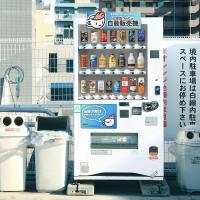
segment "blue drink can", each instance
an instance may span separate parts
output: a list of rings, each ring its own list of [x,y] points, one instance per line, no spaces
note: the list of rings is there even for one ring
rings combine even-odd
[[[143,43],[141,42],[145,42],[145,30],[144,29],[140,29],[139,31],[138,29],[138,42]]]
[[[90,67],[92,68],[96,68],[97,66],[97,55],[90,55]]]
[[[118,80],[114,80],[113,91],[116,95],[117,94],[120,93],[120,81]]]
[[[135,42],[135,30],[130,30],[129,33],[129,42]]]

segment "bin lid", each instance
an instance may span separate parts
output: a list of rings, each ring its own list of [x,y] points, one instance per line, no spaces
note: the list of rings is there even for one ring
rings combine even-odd
[[[196,125],[189,125],[183,128],[178,132],[177,137],[175,141],[175,143],[180,144],[194,146],[200,146],[200,126]]]
[[[36,129],[38,131],[52,130],[53,131],[67,131],[69,128],[69,117],[65,116],[49,117],[38,116],[37,118]]]
[[[5,115],[0,117],[0,137],[24,137],[29,135],[29,132],[26,126],[25,125],[25,120],[23,116],[17,115]]]

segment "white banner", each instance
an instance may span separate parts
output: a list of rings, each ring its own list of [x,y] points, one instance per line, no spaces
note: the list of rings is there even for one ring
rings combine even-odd
[[[164,50],[164,115],[165,137],[166,140],[170,140],[175,138],[178,131],[183,127],[187,125],[200,125],[200,41],[192,41],[185,42],[184,40],[172,41],[167,40],[165,43],[166,48]]]

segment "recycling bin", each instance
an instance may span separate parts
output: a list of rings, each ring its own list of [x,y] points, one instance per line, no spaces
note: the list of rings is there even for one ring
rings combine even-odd
[[[67,131],[66,123],[68,118],[62,117],[37,117],[37,130],[32,140],[35,147],[35,156],[36,178],[36,188],[38,192],[58,192],[62,191],[66,189],[68,170],[68,142],[70,137]]]
[[[26,167],[27,148],[26,150],[27,143],[27,137],[29,134],[27,127],[24,125],[24,121],[23,117],[19,116],[13,116],[9,115],[7,116],[2,116],[1,118],[0,129],[0,178],[1,176],[0,185],[0,191],[24,191],[25,189]]]
[[[200,137],[200,127],[194,126],[186,126],[184,129],[180,130],[175,141],[175,144],[170,147],[170,152],[175,155],[176,159],[177,178],[177,182],[179,186],[182,191],[193,192],[199,192],[200,190]]]

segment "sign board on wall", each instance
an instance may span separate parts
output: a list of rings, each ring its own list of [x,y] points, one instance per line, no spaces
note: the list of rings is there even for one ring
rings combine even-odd
[[[200,125],[200,41],[188,41],[181,40],[175,41],[169,41],[165,41],[164,56],[164,119],[165,135],[165,139],[174,139],[176,136],[178,131],[188,125]]]

